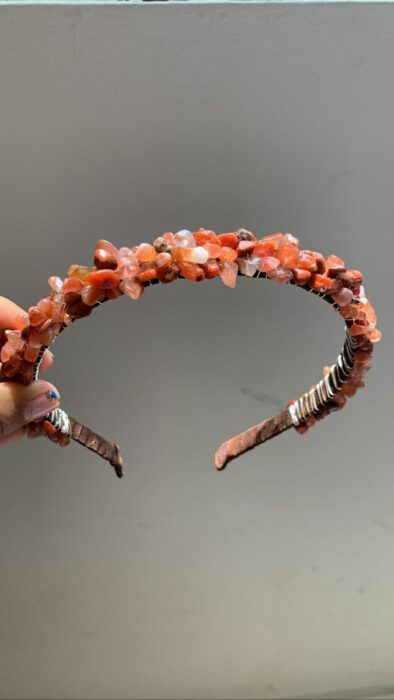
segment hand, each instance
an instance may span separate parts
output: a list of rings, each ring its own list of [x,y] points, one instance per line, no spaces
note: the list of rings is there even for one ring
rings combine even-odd
[[[60,394],[53,385],[46,381],[38,380],[27,386],[12,381],[0,382],[0,446],[22,437],[25,433],[25,427],[27,423],[39,419],[59,405]],[[26,312],[10,300],[0,296],[0,333],[6,329],[21,329],[24,324],[22,316],[26,317]],[[46,349],[39,371],[46,371],[53,364],[53,353]]]

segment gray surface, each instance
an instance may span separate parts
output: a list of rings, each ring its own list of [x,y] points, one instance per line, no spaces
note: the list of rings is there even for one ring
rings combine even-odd
[[[206,226],[222,232],[244,225],[260,235],[277,230],[293,231],[305,247],[339,255],[366,274],[366,292],[377,308],[384,339],[377,347],[367,386],[346,408],[301,437],[292,431],[232,464],[222,476],[214,471],[213,454],[220,441],[268,416],[320,378],[323,365],[333,363],[342,340],[343,326],[330,308],[309,294],[263,281],[242,280],[234,291],[217,281],[196,285],[185,282],[150,289],[138,303],[125,299],[107,305],[59,338],[51,379],[61,390],[64,408],[123,446],[127,473],[119,482],[105,464],[76,445],[62,450],[44,440],[20,442],[0,451],[0,696],[4,698],[270,698],[365,688],[389,692],[394,683],[394,560],[392,375],[393,151],[393,5],[236,6],[2,7],[0,11],[0,170],[1,292],[26,307],[47,293],[46,277],[65,273],[70,262],[89,263],[96,239],[105,236],[119,245],[150,241],[163,231]]]

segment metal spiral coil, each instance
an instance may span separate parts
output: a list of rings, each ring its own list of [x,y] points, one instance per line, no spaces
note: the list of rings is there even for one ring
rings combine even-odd
[[[71,435],[71,425],[70,420],[67,413],[63,410],[59,408],[55,408],[55,409],[45,416],[45,421],[46,420],[50,423],[58,430],[62,433],[67,435]]]

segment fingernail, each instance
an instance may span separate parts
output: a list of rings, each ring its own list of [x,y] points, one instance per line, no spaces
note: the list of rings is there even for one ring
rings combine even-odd
[[[27,422],[36,420],[44,416],[59,405],[60,401],[60,397],[54,390],[50,390],[45,393],[38,396],[28,402],[25,407],[24,413],[24,417]]]
[[[47,349],[45,352],[45,354],[53,360],[54,358],[54,354],[51,350]]]

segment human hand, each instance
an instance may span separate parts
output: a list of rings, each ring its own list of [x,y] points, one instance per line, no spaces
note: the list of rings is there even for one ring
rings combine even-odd
[[[59,393],[53,385],[43,380],[37,380],[26,386],[12,381],[0,382],[0,446],[20,438],[25,434],[28,423],[41,418],[59,405],[60,399]],[[0,296],[0,342],[4,329],[22,329],[26,321],[26,312],[10,300]],[[53,364],[53,353],[46,349],[39,371],[46,371]]]

